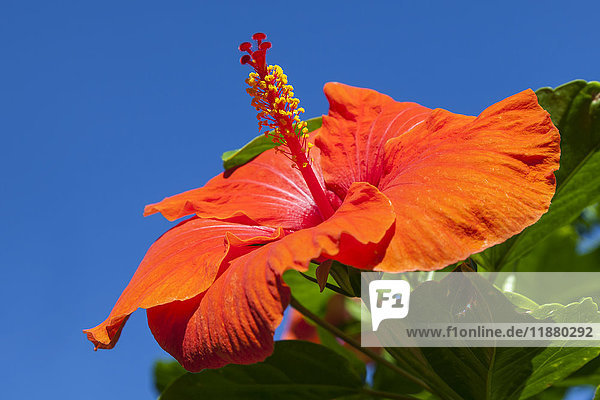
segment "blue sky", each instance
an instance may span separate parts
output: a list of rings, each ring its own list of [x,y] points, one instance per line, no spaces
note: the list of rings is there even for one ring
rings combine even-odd
[[[104,320],[150,244],[171,224],[157,216],[142,218],[143,205],[201,185],[221,170],[220,153],[243,144],[257,134],[255,114],[243,89],[248,69],[238,63],[237,45],[256,31],[265,31],[273,43],[269,61],[283,66],[310,118],[328,112],[321,86],[330,80],[376,89],[398,99],[475,115],[488,105],[529,87],[554,86],[575,79],[600,80],[597,17],[600,13],[599,2],[420,2],[308,1],[275,5],[271,2],[144,2],[18,1],[4,0],[0,5],[0,202],[3,213],[0,228],[0,262],[4,282],[0,293],[3,397],[9,398],[154,398],[150,373],[152,361],[165,355],[150,335],[143,310],[131,317],[115,350],[94,352],[81,331]]]

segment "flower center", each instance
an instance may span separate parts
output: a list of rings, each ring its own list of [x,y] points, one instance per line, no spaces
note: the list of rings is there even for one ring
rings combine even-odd
[[[247,91],[252,97],[252,104],[258,112],[257,116],[259,129],[277,145],[276,150],[286,156],[293,162],[292,166],[299,169],[324,219],[330,218],[334,211],[328,199],[311,166],[310,149],[313,145],[308,142],[308,131],[306,122],[301,121],[299,114],[304,113],[304,109],[298,106],[300,101],[294,97],[293,87],[288,84],[288,80],[281,67],[274,65],[267,66],[266,59],[266,51],[272,47],[270,42],[263,41],[267,38],[264,33],[256,33],[251,37],[256,43],[256,50],[251,42],[244,42],[239,46],[239,50],[247,53],[240,58],[241,64],[249,64],[254,70],[246,81],[249,86]]]

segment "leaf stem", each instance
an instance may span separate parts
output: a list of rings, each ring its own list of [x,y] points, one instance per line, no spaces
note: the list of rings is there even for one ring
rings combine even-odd
[[[325,287],[335,292],[343,295],[349,297],[353,296],[344,290],[337,286],[329,283],[328,284],[327,282]],[[300,272],[301,275],[305,278],[310,281],[318,284],[318,280],[304,273]]]
[[[368,348],[361,346],[359,342],[358,342],[336,327],[322,319],[300,304],[295,297],[291,296],[290,305],[304,316],[341,339],[349,345],[374,360],[379,364],[384,366],[403,376],[429,392],[434,392],[425,382],[414,376],[413,376]]]

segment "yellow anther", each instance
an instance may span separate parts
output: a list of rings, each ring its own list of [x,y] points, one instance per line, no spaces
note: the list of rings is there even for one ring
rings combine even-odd
[[[308,131],[306,122],[301,121],[299,114],[305,112],[304,108],[298,107],[301,100],[294,98],[293,86],[288,84],[288,77],[283,72],[282,68],[277,65],[267,66],[267,73],[261,76],[255,72],[250,73],[245,82],[250,86],[247,91],[252,97],[251,105],[258,111],[257,115],[259,131],[266,129],[265,136],[269,137],[277,145],[287,145],[287,139],[294,134],[301,142],[307,152],[313,146],[306,141]],[[289,150],[280,150],[277,150],[291,157]]]

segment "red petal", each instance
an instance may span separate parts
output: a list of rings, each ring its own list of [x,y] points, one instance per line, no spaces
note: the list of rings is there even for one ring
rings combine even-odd
[[[129,315],[139,308],[148,308],[178,300],[186,300],[192,298],[205,291],[215,280],[223,260],[238,256],[255,247],[247,247],[253,244],[263,244],[277,239],[282,236],[282,232],[265,227],[241,225],[221,221],[193,218],[181,223],[164,234],[151,246],[129,284],[125,289],[107,319],[96,327],[84,331],[97,348],[113,348]],[[241,253],[242,245],[246,245],[246,251]]]
[[[558,170],[560,151],[560,137],[549,116],[538,104],[534,91],[527,90],[502,101],[488,108],[478,118],[458,115],[439,109],[433,111],[428,120],[404,135],[390,140],[387,145],[385,175],[381,178],[380,188],[391,200],[397,215],[396,232],[383,262],[377,269],[388,271],[429,270],[441,268],[507,239],[537,221],[547,210],[555,189],[554,171]]]
[[[343,198],[352,183],[362,181],[377,186],[382,175],[384,146],[388,139],[401,135],[423,121],[430,113],[429,109],[414,103],[405,103],[395,102],[392,98],[369,89],[356,88],[338,83],[327,83],[324,90],[330,104],[329,115],[323,117],[323,126],[319,131],[315,141],[322,154],[321,162],[327,187]]]
[[[171,354],[188,370],[197,371],[206,368],[216,368],[231,363],[247,364],[261,361],[272,352],[274,331],[281,321],[284,310],[289,302],[289,290],[280,277],[286,269],[306,270],[310,261],[323,256],[334,259],[349,259],[356,254],[358,262],[366,262],[365,245],[382,242],[393,224],[394,216],[389,200],[371,185],[361,183],[353,186],[344,202],[331,218],[315,227],[298,231],[232,261],[227,269],[204,294],[186,302],[176,302],[148,310],[149,325],[160,345]],[[371,266],[380,259],[380,255],[371,253],[369,257]]]
[[[316,225],[322,221],[320,214],[307,186],[298,170],[291,168],[289,160],[280,154],[276,154],[273,149],[263,153],[255,159],[233,171],[230,175],[222,174],[214,178],[201,188],[192,190],[167,198],[160,202],[146,207],[144,215],[150,215],[160,211],[167,219],[172,220],[195,213],[199,216],[206,218],[229,219],[244,217],[260,225],[279,227],[294,230]],[[314,165],[319,166],[317,150],[312,155],[315,159]],[[321,179],[320,169],[316,168],[316,175]]]

